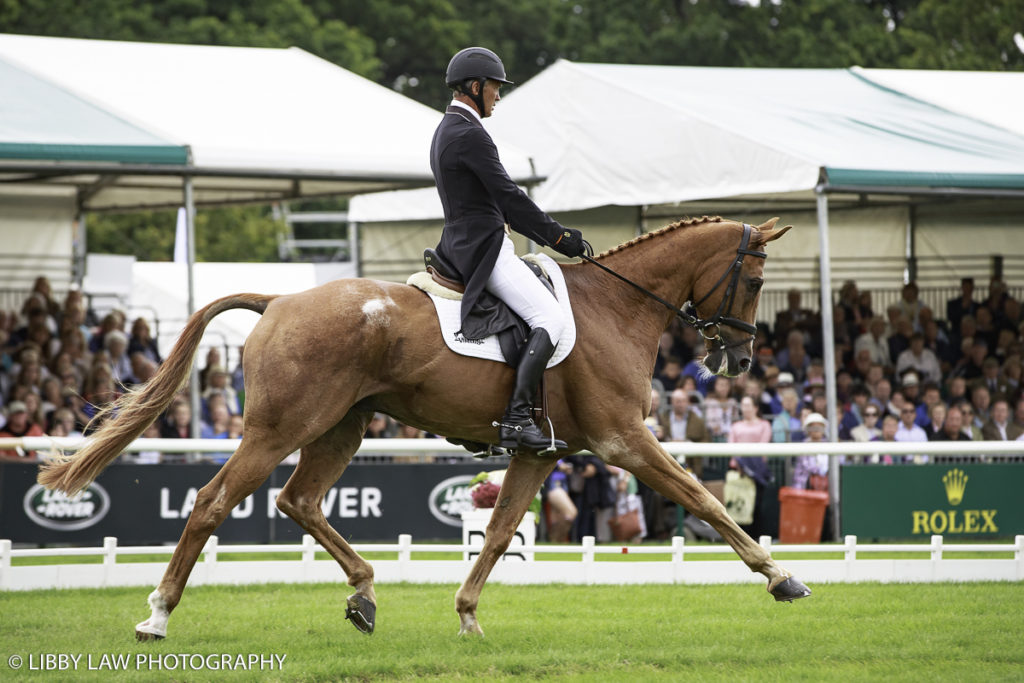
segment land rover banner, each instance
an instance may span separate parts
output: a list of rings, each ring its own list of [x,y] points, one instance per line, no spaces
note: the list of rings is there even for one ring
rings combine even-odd
[[[218,467],[209,465],[112,465],[88,489],[73,497],[46,490],[36,484],[37,466],[25,463],[0,464],[0,538],[19,543],[101,544],[104,536],[116,536],[120,544],[176,543],[195,502],[197,492],[213,477]],[[379,540],[396,541],[399,534],[408,533],[415,539],[461,539],[461,511],[472,508],[468,490],[471,478],[481,471],[504,467],[475,462],[467,464],[353,464],[327,493],[322,504],[327,519],[343,537],[354,542]],[[223,542],[298,542],[304,532],[276,508],[274,501],[294,468],[282,466],[255,492],[232,511],[216,533]]]
[[[955,539],[959,537],[980,538],[1012,537],[1024,533],[1024,505],[1021,501],[1021,493],[1024,489],[1024,464],[940,464],[889,466],[867,465],[843,466],[841,473],[841,532],[867,538],[904,538],[927,539],[933,534]]]

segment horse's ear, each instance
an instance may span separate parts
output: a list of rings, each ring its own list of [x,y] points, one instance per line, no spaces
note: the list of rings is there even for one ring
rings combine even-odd
[[[776,230],[774,227],[779,220],[778,216],[770,219],[763,224],[757,227],[758,233],[755,239],[759,245],[763,245],[775,240],[785,234],[792,226],[786,226]]]

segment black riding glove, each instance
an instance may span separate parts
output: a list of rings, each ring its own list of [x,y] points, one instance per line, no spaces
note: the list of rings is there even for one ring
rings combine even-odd
[[[570,228],[564,228],[561,234],[550,247],[562,255],[572,258],[576,258],[581,256],[586,253],[585,242],[583,239],[581,231]]]

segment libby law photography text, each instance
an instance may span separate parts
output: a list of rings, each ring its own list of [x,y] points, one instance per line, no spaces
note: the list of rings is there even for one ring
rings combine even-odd
[[[101,654],[31,653],[26,656],[15,654],[8,657],[9,668],[15,670],[23,668],[32,671],[101,671],[105,670],[170,671],[236,670],[253,671],[283,670],[286,654],[233,654],[221,653],[201,654],[197,653],[157,654],[139,653],[135,654],[117,653]]]

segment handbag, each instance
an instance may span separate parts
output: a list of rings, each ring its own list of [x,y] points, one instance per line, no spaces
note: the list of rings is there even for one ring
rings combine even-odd
[[[638,510],[634,509],[613,517],[609,521],[609,525],[614,539],[618,541],[627,541],[635,537],[641,532],[641,528]]]
[[[738,525],[748,525],[753,522],[754,510],[756,499],[756,485],[754,480],[735,470],[730,470],[726,475],[723,495],[727,512]]]

